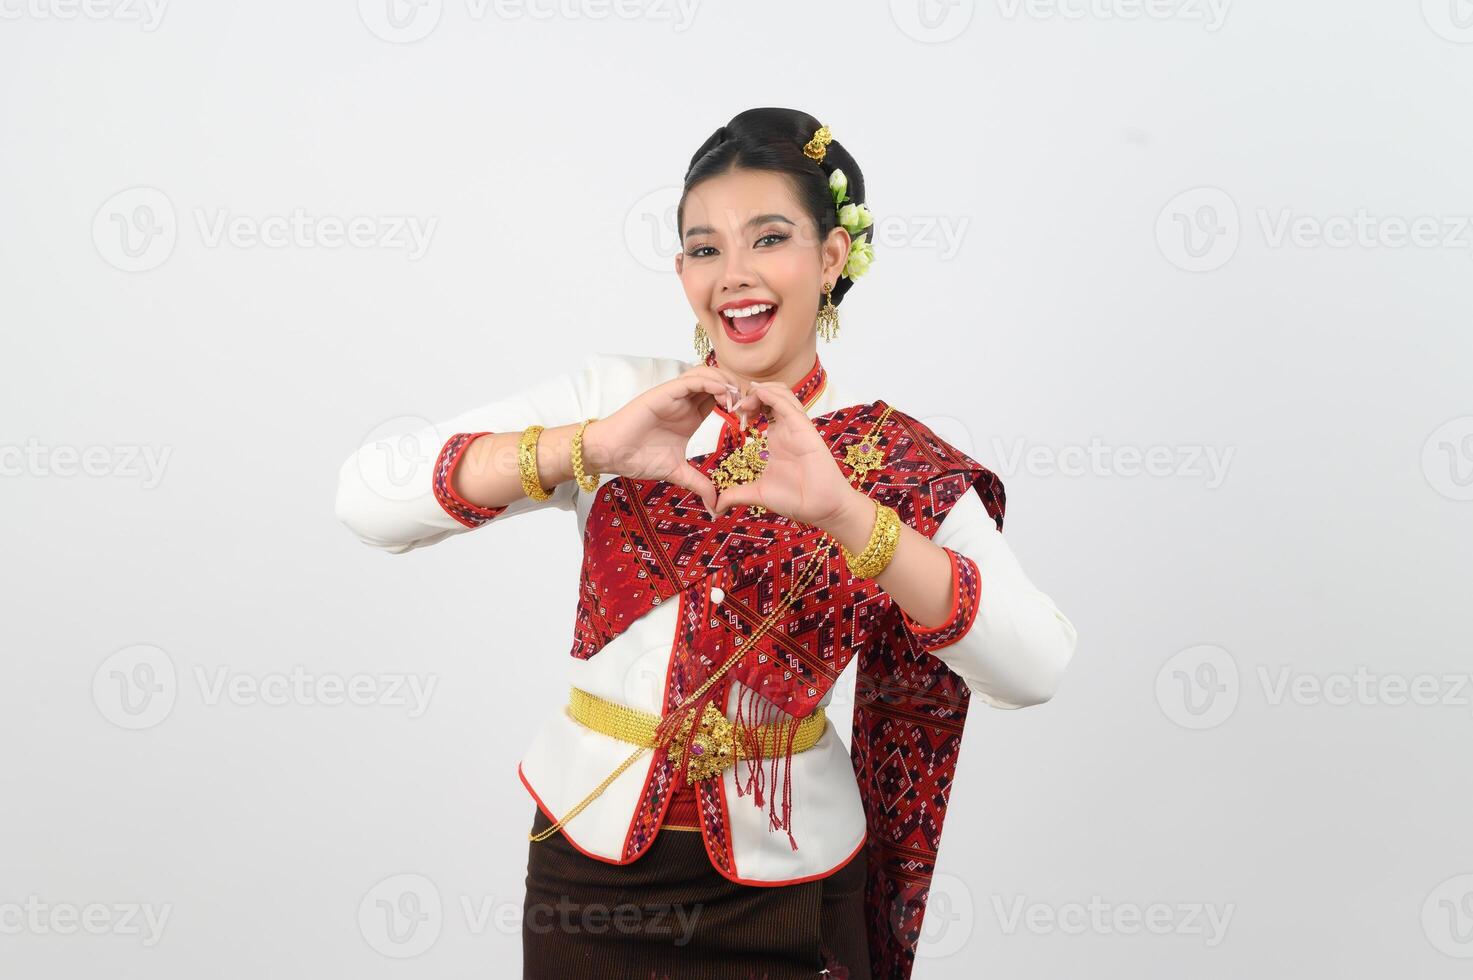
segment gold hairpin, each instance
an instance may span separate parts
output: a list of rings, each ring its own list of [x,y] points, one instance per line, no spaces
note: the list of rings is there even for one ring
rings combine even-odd
[[[820,126],[810,141],[805,145],[803,150],[804,154],[819,163],[823,161],[826,151],[826,145],[832,141],[832,136],[830,130],[827,126]]]

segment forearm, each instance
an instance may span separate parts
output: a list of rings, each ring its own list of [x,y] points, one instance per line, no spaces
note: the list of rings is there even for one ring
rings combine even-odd
[[[518,447],[523,433],[519,430],[481,435],[468,445],[452,476],[451,485],[455,492],[471,503],[484,508],[501,507],[525,496],[518,464]],[[547,491],[574,477],[571,454],[573,438],[582,422],[574,422],[542,430],[537,441],[537,471],[540,486]],[[600,472],[603,462],[596,431],[599,422],[592,422],[586,427],[583,443],[583,462],[585,474]]]
[[[944,549],[902,521],[893,558],[875,580],[911,619],[924,626],[941,625],[949,619],[955,601],[951,560]],[[864,550],[875,525],[877,502],[856,488],[849,502],[823,530],[856,555]]]

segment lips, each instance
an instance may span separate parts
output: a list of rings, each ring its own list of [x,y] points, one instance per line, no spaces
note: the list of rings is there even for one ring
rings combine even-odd
[[[774,305],[765,312],[745,317],[727,317],[724,313],[720,314],[727,336],[739,343],[754,343],[763,337],[773,322],[778,308]]]

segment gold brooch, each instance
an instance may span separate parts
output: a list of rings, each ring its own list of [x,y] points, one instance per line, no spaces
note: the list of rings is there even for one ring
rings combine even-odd
[[[832,141],[831,130],[826,126],[820,126],[808,143],[804,145],[803,153],[815,162],[822,163],[826,154],[827,144]]]
[[[884,452],[867,437],[859,443],[846,448],[845,463],[854,470],[858,479],[862,481],[871,470],[878,469],[884,462]]]
[[[750,429],[743,444],[729,453],[712,473],[712,482],[720,490],[726,490],[738,485],[752,482],[764,471],[769,455],[766,433],[760,433],[754,424]],[[767,509],[754,503],[751,507],[754,514],[762,514]]]
[[[691,739],[690,758],[687,774],[687,783],[692,784],[696,781],[718,775],[735,762],[734,725],[714,704],[707,702],[700,723]],[[675,753],[682,752],[689,729],[688,725],[670,740]]]

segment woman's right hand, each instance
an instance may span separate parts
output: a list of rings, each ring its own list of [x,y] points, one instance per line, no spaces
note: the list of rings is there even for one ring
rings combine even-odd
[[[600,473],[611,473],[632,478],[659,480],[684,487],[699,495],[710,512],[714,507],[718,496],[714,483],[687,460],[686,451],[690,438],[717,404],[728,408],[744,394],[738,378],[721,368],[703,364],[690,368],[677,377],[643,392],[611,415],[592,422],[584,430],[584,456]]]

